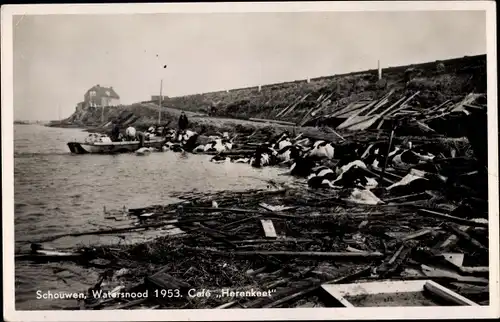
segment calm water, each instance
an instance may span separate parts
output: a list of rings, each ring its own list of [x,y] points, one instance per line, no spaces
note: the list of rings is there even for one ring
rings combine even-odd
[[[103,205],[108,209],[134,208],[156,204],[164,204],[179,201],[169,195],[173,192],[192,191],[243,190],[251,188],[266,188],[265,180],[271,178],[278,181],[291,180],[286,176],[276,176],[284,170],[275,168],[254,169],[245,164],[216,164],[209,162],[209,156],[197,155],[182,156],[172,152],[156,153],[142,157],[132,154],[110,155],[71,155],[66,145],[69,140],[85,138],[87,133],[77,129],[50,128],[37,125],[14,125],[15,230],[16,252],[28,250],[30,245],[26,241],[38,239],[56,234],[131,225],[126,217],[121,221],[106,219],[103,212]],[[96,272],[67,263],[37,264],[21,261],[16,263],[16,308],[21,310],[42,309],[57,309],[77,303],[73,300],[36,300],[36,291],[83,291],[98,280]],[[125,243],[136,242],[163,233],[158,231],[151,231],[148,236],[144,232],[125,235],[123,239],[116,236],[86,236],[74,238],[63,238],[44,245],[56,248],[71,248],[79,245]]]

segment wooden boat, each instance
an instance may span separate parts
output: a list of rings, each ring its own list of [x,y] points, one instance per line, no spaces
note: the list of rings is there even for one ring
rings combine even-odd
[[[30,253],[16,254],[15,259],[17,260],[40,261],[53,261],[72,260],[76,260],[82,258],[82,254],[75,252],[62,252],[54,250],[37,250]]]
[[[91,143],[85,142],[71,142],[67,143],[71,153],[78,154],[88,154],[86,153],[103,154],[126,153],[134,152],[140,148],[140,141],[121,141],[119,142],[105,142],[107,143],[99,142],[95,142]],[[164,139],[153,139],[155,140],[144,141],[143,147],[151,148],[155,148],[160,150],[167,140]]]

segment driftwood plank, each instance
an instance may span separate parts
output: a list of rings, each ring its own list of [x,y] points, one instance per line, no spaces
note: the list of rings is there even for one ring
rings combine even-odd
[[[424,289],[441,298],[449,302],[464,306],[479,306],[478,304],[452,291],[432,281],[429,281],[424,284]]]
[[[63,234],[51,236],[37,241],[32,241],[35,243],[41,243],[55,240],[64,237],[75,237],[87,235],[97,235],[108,234],[131,231],[139,229],[150,228],[162,227],[162,226],[178,224],[189,223],[200,221],[208,221],[213,220],[218,218],[210,217],[204,218],[198,218],[179,220],[170,220],[163,222],[147,224],[142,225],[119,228],[108,229],[102,230]]]
[[[489,248],[485,246],[480,243],[480,242],[473,238],[471,236],[454,225],[447,225],[447,228],[453,231],[456,235],[465,240],[469,242],[479,250],[487,253]]]
[[[432,217],[436,217],[447,220],[464,225],[472,226],[477,227],[483,227],[488,228],[488,223],[478,222],[457,217],[451,216],[452,215],[443,214],[438,212],[425,209],[420,209],[418,210],[420,214]]]
[[[313,285],[304,287],[304,288],[297,291],[274,302],[267,304],[262,308],[270,308],[277,307],[293,300],[296,300],[302,298],[307,295],[311,293],[320,289],[323,285],[343,283],[356,279],[368,273],[370,268],[365,268],[349,275],[334,279],[322,284],[320,283],[313,283]]]
[[[277,236],[272,220],[266,219],[262,219],[260,220],[265,234],[266,238],[277,238]]]
[[[458,242],[458,236],[454,234],[451,234],[447,239],[437,246],[438,249],[442,249],[443,250],[454,245]],[[462,226],[457,227],[461,230],[464,231],[464,232],[468,230],[469,226],[462,225],[464,226]]]
[[[252,121],[264,123],[274,123],[278,124],[285,125],[295,126],[296,124],[297,123],[282,121],[267,119],[253,118],[249,118],[250,121]]]
[[[228,254],[232,254],[238,256],[254,256],[254,255],[271,256],[301,257],[335,258],[342,259],[367,258],[367,259],[383,257],[383,254],[379,252],[316,252],[312,251],[310,252],[304,251],[306,252],[297,251],[299,252],[289,251],[236,251],[227,253]],[[204,248],[193,248],[194,250],[207,251],[215,253],[225,254],[227,252],[212,249]]]

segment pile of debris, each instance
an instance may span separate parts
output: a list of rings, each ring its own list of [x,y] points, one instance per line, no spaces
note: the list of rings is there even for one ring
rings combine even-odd
[[[323,124],[334,127],[338,130],[357,131],[372,129],[383,129],[384,123],[396,119],[400,121],[405,120],[419,127],[422,133],[440,133],[441,128],[430,126],[429,123],[433,123],[437,124],[435,120],[442,120],[449,116],[456,115],[461,112],[466,114],[470,114],[470,110],[481,110],[486,111],[486,95],[471,93],[462,100],[455,103],[451,100],[447,100],[441,104],[430,107],[420,107],[417,101],[413,106],[412,102],[421,93],[418,91],[411,93],[399,98],[394,98],[395,91],[392,90],[377,100],[362,100],[353,102],[341,108],[337,108],[333,113],[317,117],[308,121],[303,125],[308,126],[319,124]]]
[[[488,184],[485,158],[487,154],[468,132],[477,160],[463,151],[440,157],[419,169],[391,167],[380,170],[370,166],[366,169],[380,184],[372,190],[381,201],[375,204],[361,204],[353,201],[347,189],[308,189],[306,183],[299,180],[293,184],[286,185],[269,182],[269,189],[240,192],[219,192],[212,194],[197,192],[174,196],[184,200],[178,203],[129,210],[128,214],[137,220],[136,225],[118,228],[53,236],[38,243],[68,236],[138,232],[154,229],[167,231],[167,235],[141,244],[85,247],[69,253],[43,250],[41,245],[35,243],[32,253],[16,256],[16,259],[43,260],[70,260],[102,270],[102,277],[88,292],[88,297],[80,302],[79,309],[168,308],[253,308],[343,306],[487,305],[489,300],[488,223]],[[375,102],[356,104],[358,112],[343,117],[343,130],[370,127],[384,122],[386,115],[402,118],[399,111],[417,119],[415,111],[403,106],[419,93],[398,100],[378,115],[374,112],[389,103],[392,92]],[[261,130],[245,135],[237,142],[238,149],[224,153],[248,155],[271,134]],[[479,106],[482,96],[469,96],[468,101],[460,105],[447,104],[428,110],[429,115],[452,113],[458,109]],[[432,137],[411,138],[412,142],[435,144],[456,144],[456,140],[436,136]],[[373,141],[373,133],[365,131],[355,136],[356,141]],[[419,185],[430,174],[442,183],[433,186]],[[111,294],[144,294],[141,298],[116,296]],[[107,297],[94,296],[96,291],[106,291]],[[409,189],[392,189],[399,183]],[[353,137],[342,133],[344,141]]]
[[[101,280],[89,291],[89,297],[80,303],[80,309],[165,308],[261,308],[282,307],[349,306],[332,288],[337,284],[355,283],[377,283],[380,289],[401,281],[411,284],[410,289],[398,292],[415,292],[414,287],[428,288],[437,302],[454,305],[488,304],[488,224],[486,219],[467,219],[465,215],[442,210],[450,206],[429,192],[415,195],[394,197],[384,196],[384,205],[363,205],[351,204],[342,197],[342,192],[308,190],[302,187],[273,186],[266,190],[209,194],[194,192],[180,197],[183,201],[175,204],[128,210],[130,215],[138,218],[140,224],[127,228],[115,229],[115,232],[134,231],[163,227],[180,229],[180,232],[145,243],[135,245],[88,247],[75,251],[73,260],[96,267],[103,272]],[[144,298],[102,297],[92,298],[96,289],[112,293],[148,294]],[[78,234],[114,233],[110,230]],[[212,294],[196,294],[204,291]]]

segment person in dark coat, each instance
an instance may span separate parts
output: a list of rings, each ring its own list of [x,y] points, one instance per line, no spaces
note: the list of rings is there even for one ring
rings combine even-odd
[[[184,112],[182,112],[180,116],[178,126],[179,124],[179,130],[182,131],[186,130],[186,129],[188,125],[188,119]]]
[[[120,128],[118,122],[115,120],[112,121],[113,125],[111,133],[111,139],[114,143],[115,142],[119,140],[120,131]]]
[[[162,137],[166,137],[169,131],[168,126],[167,128],[168,124],[165,124],[163,127],[163,129],[161,135]]]
[[[136,134],[136,136],[140,143],[139,144],[139,148],[140,148],[144,147],[145,135],[145,133],[141,131],[137,131]]]

